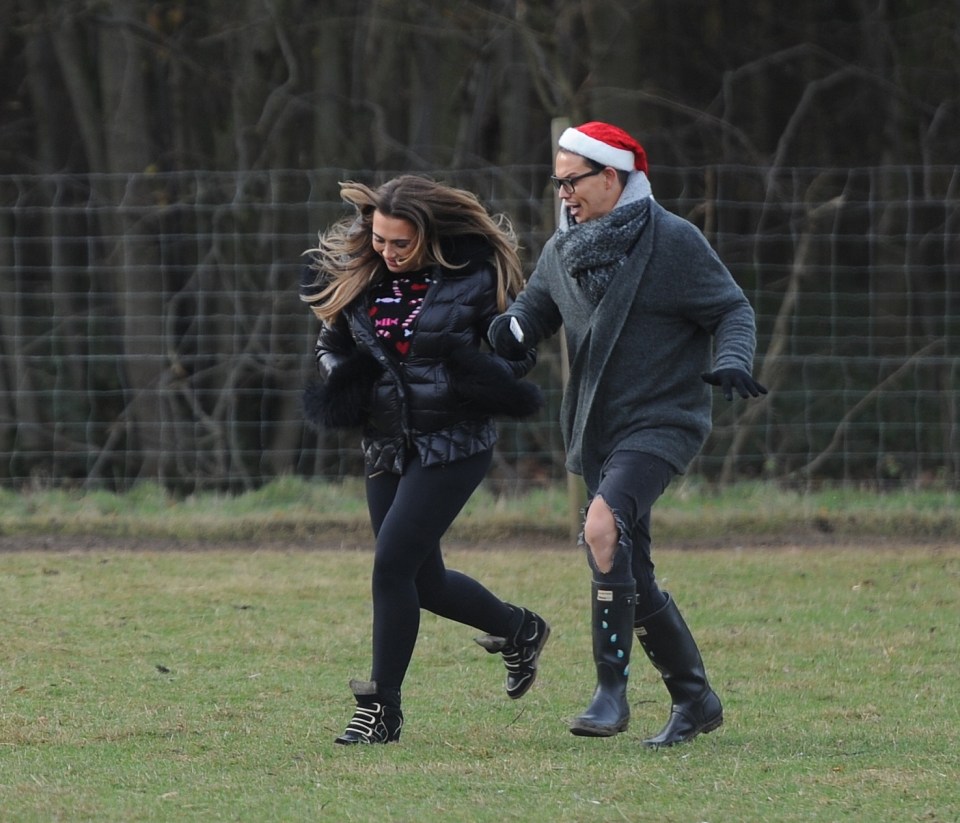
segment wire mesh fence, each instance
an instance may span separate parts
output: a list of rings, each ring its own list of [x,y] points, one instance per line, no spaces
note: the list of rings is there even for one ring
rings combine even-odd
[[[361,471],[357,433],[319,432],[304,423],[300,406],[301,387],[311,375],[316,321],[296,297],[302,254],[323,227],[343,213],[337,182],[350,178],[376,184],[391,174],[322,169],[226,173],[209,171],[128,175],[0,176],[0,481],[4,486],[63,485],[124,489],[144,478],[178,491],[249,489],[285,473],[330,479]],[[957,167],[769,168],[723,166],[704,168],[657,168],[650,175],[659,202],[700,226],[758,310],[757,374],[772,392],[758,403],[715,401],[715,430],[690,471],[718,483],[753,477],[806,485],[826,481],[877,485],[960,484],[960,359],[960,171]],[[503,423],[491,483],[514,491],[563,479],[563,448],[556,421],[562,388],[558,340],[545,343],[534,376],[544,389],[548,405],[535,420]],[[531,267],[554,224],[555,205],[545,166],[446,170],[432,176],[476,192],[489,207],[512,217]]]

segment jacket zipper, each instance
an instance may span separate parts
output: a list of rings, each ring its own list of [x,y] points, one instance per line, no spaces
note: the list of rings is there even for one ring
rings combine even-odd
[[[392,375],[397,385],[401,403],[401,430],[403,442],[406,449],[413,448],[413,437],[409,423],[409,406],[406,385],[400,366],[381,342],[369,318],[369,294],[365,294],[363,310],[358,322],[363,328],[364,336],[368,338],[367,346],[372,352],[376,352],[376,358]]]

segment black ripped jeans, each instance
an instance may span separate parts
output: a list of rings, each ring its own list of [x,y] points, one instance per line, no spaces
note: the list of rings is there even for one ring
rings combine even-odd
[[[373,614],[373,657],[371,679],[383,687],[401,687],[417,640],[421,608],[492,635],[509,636],[519,613],[467,575],[445,568],[439,542],[487,472],[493,456],[490,450],[445,465],[423,467],[414,453],[402,475],[382,471],[366,478],[367,502],[376,542],[372,580]]]
[[[588,561],[597,581],[614,585],[625,585],[634,580],[637,592],[636,616],[642,618],[659,610],[667,600],[657,584],[651,550],[651,508],[667,487],[676,473],[675,469],[661,458],[642,452],[621,450],[613,452],[603,464],[598,489],[589,491],[590,500],[597,496],[601,496],[613,512],[619,534],[619,542],[612,569],[606,574],[599,572],[587,548]]]

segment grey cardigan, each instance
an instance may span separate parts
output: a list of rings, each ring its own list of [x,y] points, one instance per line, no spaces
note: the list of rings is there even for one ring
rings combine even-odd
[[[756,342],[754,312],[742,291],[697,227],[651,201],[651,218],[623,266],[618,271],[598,307],[594,307],[562,265],[555,248],[556,234],[546,243],[529,282],[507,314],[516,315],[531,333],[531,346],[564,328],[570,358],[570,379],[562,401],[561,422],[569,470],[584,476],[589,490],[596,490],[604,461],[615,450],[643,451],[668,461],[678,472],[683,472],[702,447],[711,429],[711,390],[699,375],[716,368],[735,367],[751,373]]]

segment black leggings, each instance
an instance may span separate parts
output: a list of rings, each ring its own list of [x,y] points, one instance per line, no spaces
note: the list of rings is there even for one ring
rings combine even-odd
[[[509,636],[515,622],[515,611],[476,581],[462,573],[446,569],[439,542],[487,472],[493,456],[489,450],[459,461],[441,466],[422,467],[415,454],[402,475],[383,472],[366,478],[367,502],[376,543],[372,580],[373,614],[373,658],[371,679],[383,687],[400,688],[414,650],[419,628],[421,608],[496,636]]]

